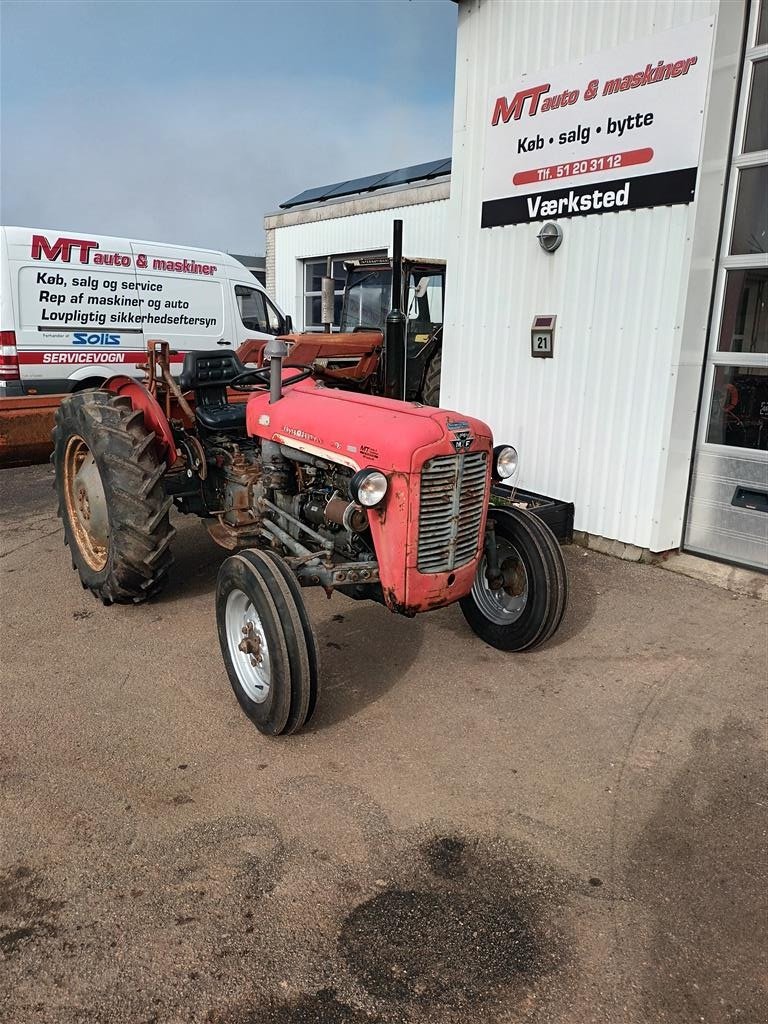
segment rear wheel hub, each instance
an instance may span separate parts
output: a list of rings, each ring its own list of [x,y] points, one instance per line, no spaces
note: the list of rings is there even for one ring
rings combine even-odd
[[[67,512],[79,550],[90,568],[97,572],[103,570],[107,564],[109,549],[109,523],[106,497],[100,473],[93,456],[85,441],[79,435],[73,435],[68,441],[64,458],[64,493]]]

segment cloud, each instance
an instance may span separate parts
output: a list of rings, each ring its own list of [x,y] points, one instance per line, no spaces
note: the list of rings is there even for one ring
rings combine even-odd
[[[451,104],[409,102],[373,85],[313,77],[311,85],[272,76],[244,81],[210,81],[115,92],[107,88],[65,91],[5,108],[2,119],[2,223],[148,238],[247,253],[263,251],[263,215],[302,189],[449,155],[451,147]]]

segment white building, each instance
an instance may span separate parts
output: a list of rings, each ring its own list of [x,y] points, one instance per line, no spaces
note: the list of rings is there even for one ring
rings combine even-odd
[[[412,185],[399,193],[332,199],[267,218],[267,256],[278,303],[311,323],[311,272],[304,261],[388,247],[393,217],[404,219],[404,248],[412,254],[448,259],[441,404],[480,416],[521,452],[520,486],[575,503],[575,529],[653,552],[681,548],[724,560],[768,569],[768,0],[528,0],[459,0],[452,177],[439,185]],[[563,231],[560,247],[547,253],[537,237],[548,221]]]
[[[498,435],[520,444],[523,485],[575,502],[576,529],[657,551],[681,547],[744,563],[766,566],[768,399],[767,125],[768,4],[696,0],[554,3],[467,0],[459,5],[452,185],[456,243],[449,252],[441,402],[487,418]],[[622,190],[626,181],[640,194],[637,209],[567,215],[569,191]],[[687,73],[605,94],[606,82],[693,57]],[[534,116],[528,98],[520,117],[493,124],[497,99],[547,85]],[[535,315],[556,315],[553,358],[531,358],[531,328]],[[581,161],[652,150],[650,163],[582,171]],[[557,252],[543,252],[537,238],[544,219],[558,222],[565,238]],[[653,122],[607,140],[608,123],[639,114]],[[567,90],[581,95],[559,109],[543,110],[544,98]],[[593,129],[590,141],[559,145],[559,134],[578,130]],[[696,168],[692,202],[674,191],[691,185],[690,167]],[[565,168],[542,180],[525,172],[538,168]],[[544,201],[532,216],[528,199],[535,205],[537,188]],[[476,356],[471,374],[466,372],[469,345]],[[584,97],[596,79],[597,97]]]

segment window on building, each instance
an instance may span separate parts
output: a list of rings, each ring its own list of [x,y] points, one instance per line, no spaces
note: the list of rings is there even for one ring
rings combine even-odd
[[[327,275],[329,259],[332,276],[334,280],[334,317],[332,329],[337,331],[340,325],[346,276],[344,262],[364,255],[380,255],[386,250],[378,249],[361,253],[339,254],[328,257],[317,257],[304,262],[304,329],[308,331],[322,331],[324,327],[321,314],[321,298],[322,278]]]
[[[755,61],[750,90],[744,148],[745,154],[768,149],[768,59]]]
[[[759,254],[768,252],[768,204],[766,200],[768,193],[768,164],[760,167],[748,167],[740,171],[731,249],[731,253],[735,255]]]
[[[719,352],[748,353],[768,353],[768,269],[755,268],[748,270],[727,270],[721,331],[718,346]]]
[[[719,290],[722,297],[719,309],[720,329],[709,358],[711,365],[708,399],[708,418],[705,440],[707,444],[762,451],[768,450],[768,268],[765,261],[768,248],[768,164],[765,159],[768,148],[768,106],[766,100],[768,81],[768,62],[761,47],[765,36],[767,0],[763,0],[759,15],[753,14],[749,28],[742,83],[743,128],[734,153],[729,190],[735,199],[720,261]]]
[[[768,447],[768,367],[729,366],[718,366],[715,371],[707,438],[709,443],[767,451]]]

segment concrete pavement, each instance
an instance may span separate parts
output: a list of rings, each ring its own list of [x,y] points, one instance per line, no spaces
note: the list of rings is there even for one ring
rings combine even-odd
[[[409,622],[380,608],[312,592],[307,597],[323,657],[324,692],[312,727],[294,738],[268,741],[242,715],[227,682],[217,644],[213,610],[214,579],[222,557],[197,520],[179,520],[172,582],[160,599],[141,607],[102,607],[80,586],[61,538],[47,466],[0,473],[0,579],[2,700],[0,879],[0,1020],[11,1022],[207,1022],[211,1024],[370,1024],[754,1022],[767,1018],[766,604],[653,568],[570,547],[571,602],[563,628],[546,648],[526,655],[505,655],[486,647],[468,630],[457,606]]]

